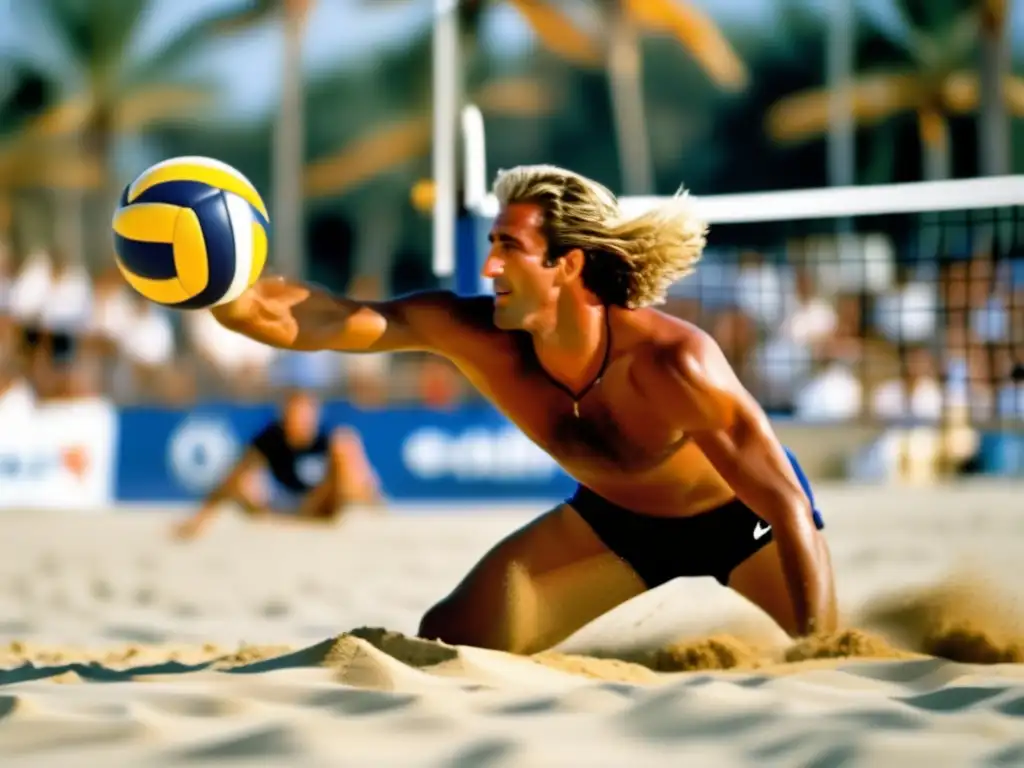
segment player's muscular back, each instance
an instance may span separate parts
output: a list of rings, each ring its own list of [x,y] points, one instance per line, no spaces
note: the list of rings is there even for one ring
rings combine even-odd
[[[616,312],[611,356],[602,378],[579,403],[579,416],[575,415],[572,397],[552,383],[539,365],[528,333],[499,331],[492,323],[493,299],[462,299],[451,318],[458,318],[457,327],[439,336],[439,352],[453,361],[473,385],[529,437],[547,452],[571,475],[611,500],[650,514],[677,514],[701,511],[730,499],[733,494],[687,435],[669,425],[663,408],[643,389],[644,372],[656,365],[661,340],[676,331],[675,320],[655,311]]]

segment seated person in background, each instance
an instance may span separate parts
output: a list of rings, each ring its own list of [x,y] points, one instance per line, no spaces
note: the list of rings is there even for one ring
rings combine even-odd
[[[308,393],[296,390],[287,396],[279,419],[274,419],[257,434],[227,477],[212,491],[196,514],[177,526],[175,532],[179,538],[192,538],[201,532],[223,502],[236,502],[248,516],[280,518],[286,516],[298,520],[328,522],[335,520],[353,503],[377,504],[380,498],[377,478],[369,463],[358,435],[349,429],[339,428],[329,432],[321,420],[318,402]]]

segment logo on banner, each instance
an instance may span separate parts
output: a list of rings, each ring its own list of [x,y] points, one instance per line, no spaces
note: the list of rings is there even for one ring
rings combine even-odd
[[[545,482],[551,480],[560,470],[551,457],[516,429],[469,428],[455,435],[433,427],[415,430],[402,445],[402,455],[405,466],[415,476],[424,480],[435,480],[450,477],[458,481],[519,482]]]
[[[21,480],[33,482],[43,482],[54,477],[62,471],[78,482],[84,482],[90,466],[88,449],[80,444],[66,447],[56,446],[52,448],[34,448],[30,447],[26,450],[16,451],[9,450],[0,453],[0,477],[13,481]]]
[[[171,435],[168,447],[168,463],[174,479],[185,488],[192,492],[205,492],[211,490],[231,469],[238,455],[239,445],[232,428],[226,420],[217,418],[191,417],[181,423]]]

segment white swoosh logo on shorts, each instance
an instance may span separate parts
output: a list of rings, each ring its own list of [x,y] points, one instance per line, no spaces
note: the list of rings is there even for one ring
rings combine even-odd
[[[755,527],[753,536],[755,540],[758,540],[771,531],[771,526],[767,525],[762,528],[762,522],[759,520]]]

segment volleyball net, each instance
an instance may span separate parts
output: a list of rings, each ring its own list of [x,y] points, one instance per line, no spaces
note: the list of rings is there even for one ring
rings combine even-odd
[[[927,422],[952,418],[981,427],[997,428],[1024,426],[1024,176],[694,197],[695,210],[711,225],[707,249],[695,273],[673,286],[664,309],[709,331],[722,347],[747,387],[770,412],[810,421],[878,420]],[[484,235],[499,206],[490,193],[483,120],[472,105],[461,113],[463,206],[476,218],[475,248],[460,248],[453,265],[461,290],[489,287],[474,283],[486,245]],[[657,197],[621,198],[624,213],[633,214],[660,203]]]

